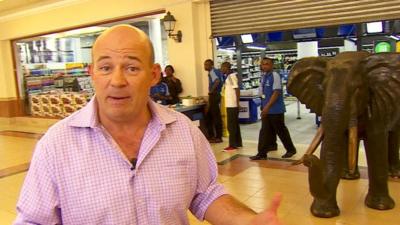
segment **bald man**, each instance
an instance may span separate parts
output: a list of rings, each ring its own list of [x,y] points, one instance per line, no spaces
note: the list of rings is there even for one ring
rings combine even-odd
[[[51,127],[37,145],[17,205],[18,214],[14,224],[107,224],[172,225],[189,224],[187,213],[188,208],[199,220],[205,219],[214,225],[279,224],[276,213],[280,200],[279,196],[274,199],[270,208],[258,215],[226,193],[223,187],[217,183],[217,169],[215,159],[208,142],[198,129],[184,115],[154,103],[149,97],[150,87],[158,82],[159,76],[153,63],[154,54],[148,37],[139,29],[125,25],[118,25],[109,29],[99,36],[94,45],[92,55],[93,63],[89,69],[95,89],[96,95],[85,107]]]

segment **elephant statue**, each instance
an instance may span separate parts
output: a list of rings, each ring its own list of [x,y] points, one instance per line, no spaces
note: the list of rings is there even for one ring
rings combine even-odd
[[[367,52],[343,52],[332,58],[320,57],[303,58],[294,65],[290,72],[287,87],[288,91],[299,99],[302,103],[322,117],[322,124],[311,144],[308,151],[313,151],[322,141],[320,159],[311,154],[306,154],[303,159],[304,165],[308,167],[310,191],[314,199],[310,209],[314,216],[327,218],[337,216],[341,214],[336,199],[336,191],[346,159],[346,155],[355,156],[358,146],[359,127],[364,133],[365,147],[368,167],[369,187],[365,202],[366,206],[374,209],[385,210],[394,208],[395,204],[394,200],[390,197],[388,187],[388,135],[390,130],[400,130],[400,54],[388,53],[371,54]],[[356,157],[349,157],[352,165],[355,165]]]
[[[361,140],[363,140],[365,145],[367,144],[366,142],[365,133],[362,128],[358,128],[358,143],[355,145],[356,149],[348,149],[351,151],[345,151],[346,156],[345,158],[346,160],[342,169],[341,177],[342,179],[351,180],[360,179],[360,173],[358,167],[358,150]],[[399,154],[400,146],[400,130],[396,131],[389,131],[388,136],[388,150],[389,176],[395,179],[400,179],[400,158]],[[310,145],[305,154],[305,155],[309,155],[314,153],[317,147]],[[304,163],[304,156],[300,159],[291,163],[294,165],[296,165]],[[320,137],[322,129],[320,127],[318,131],[319,134],[315,136],[319,140],[323,139]],[[353,144],[349,146],[354,146]],[[319,142],[315,144],[319,144]]]
[[[399,155],[400,139],[400,131],[389,131],[388,136],[388,154],[389,176],[395,179],[400,178],[400,159]],[[351,180],[360,178],[360,173],[358,167],[358,148],[351,156],[347,150],[346,153],[346,157],[347,161],[345,162],[341,177],[342,179]],[[359,146],[360,141],[363,140],[365,145],[367,144],[365,138],[359,130],[359,138],[357,146]],[[301,162],[295,162],[295,164],[299,164]]]

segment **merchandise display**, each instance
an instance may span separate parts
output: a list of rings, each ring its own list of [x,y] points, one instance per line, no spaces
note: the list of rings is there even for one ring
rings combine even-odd
[[[71,114],[85,105],[93,95],[94,91],[92,85],[91,80],[87,71],[87,63],[57,63],[55,64],[27,64],[23,66],[25,69],[24,79],[25,79],[26,94],[29,99],[29,106],[32,116],[49,117],[62,118]]]
[[[70,115],[77,110],[81,109],[89,101],[92,96],[86,92],[77,93],[77,92],[51,91],[50,92],[38,94],[34,94],[30,95],[29,99],[30,109],[33,116],[46,117],[62,118]]]

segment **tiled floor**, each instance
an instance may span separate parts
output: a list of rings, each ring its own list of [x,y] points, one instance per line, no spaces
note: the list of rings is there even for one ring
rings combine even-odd
[[[278,214],[287,225],[378,225],[385,224],[400,225],[400,206],[388,211],[379,211],[370,209],[364,206],[364,198],[367,191],[368,181],[364,179],[349,181],[341,180],[338,190],[338,202],[342,211],[339,217],[328,219],[315,218],[310,214],[309,209],[312,199],[309,193],[307,181],[308,177],[306,168],[301,165],[292,167],[289,160],[280,160],[280,156],[285,153],[280,142],[278,151],[269,153],[269,157],[275,159],[264,161],[250,161],[247,156],[256,154],[257,140],[260,123],[241,126],[244,143],[244,147],[235,153],[226,153],[221,151],[227,144],[226,142],[212,145],[215,154],[219,163],[219,181],[224,184],[231,194],[248,205],[256,211],[261,211],[266,207],[275,192],[282,192],[284,198]],[[35,120],[24,118],[19,118],[12,121],[0,120],[0,225],[11,224],[15,217],[15,206],[34,146],[41,134],[45,132],[55,120]],[[314,114],[307,114],[305,109],[301,108],[301,120],[297,120],[296,103],[288,106],[288,112],[286,116],[286,122],[298,151],[293,159],[300,159],[316,130]],[[391,196],[400,204],[400,180],[389,180]],[[198,221],[188,212],[191,224],[196,225],[209,223]],[[365,156],[361,150],[360,165],[365,167]],[[361,171],[365,174],[365,168]]]

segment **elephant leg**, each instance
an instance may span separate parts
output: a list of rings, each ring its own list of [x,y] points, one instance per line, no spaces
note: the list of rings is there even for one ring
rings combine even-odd
[[[383,128],[379,129],[374,126],[369,126],[367,134],[366,151],[367,160],[368,164],[369,188],[368,193],[365,200],[365,204],[369,207],[375,209],[382,210],[393,209],[395,204],[393,199],[389,196],[388,185],[388,140],[388,135]]]
[[[393,178],[400,178],[400,159],[399,155],[400,139],[400,131],[391,131],[390,130],[388,140],[389,138],[388,145],[388,153],[389,171],[389,175]]]
[[[331,147],[332,145],[329,140],[324,139],[321,150],[321,160],[312,155],[305,157],[304,164],[309,168],[309,183],[312,196],[313,194],[314,200],[310,209],[311,213],[316,217],[327,218],[338,216],[340,212],[336,199],[336,191],[340,178],[340,174],[343,167],[345,147],[345,140],[342,141],[335,139],[335,149],[327,149],[327,146]]]

